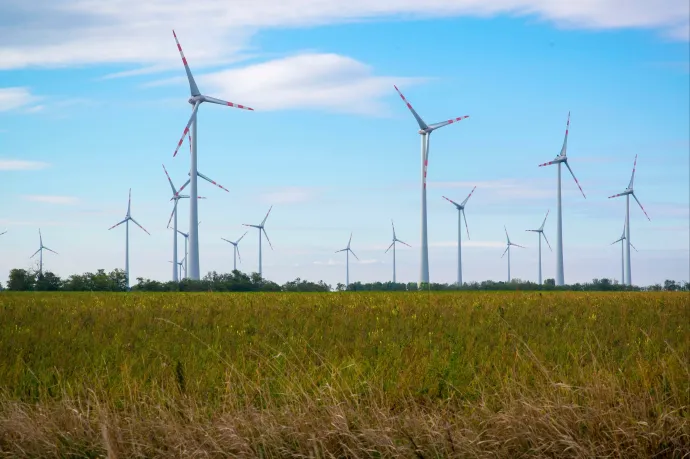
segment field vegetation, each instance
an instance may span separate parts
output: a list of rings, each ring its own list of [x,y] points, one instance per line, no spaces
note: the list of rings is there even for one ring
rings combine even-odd
[[[690,457],[690,299],[687,292],[514,292],[170,293],[55,293],[0,292],[0,457],[434,457],[673,458]]]

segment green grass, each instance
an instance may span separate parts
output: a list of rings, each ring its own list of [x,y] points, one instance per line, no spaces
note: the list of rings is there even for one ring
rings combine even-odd
[[[7,429],[17,429],[17,406],[30,420],[38,407],[52,407],[59,418],[65,406],[130,418],[135,403],[140,417],[166,419],[159,410],[193,410],[196,424],[207,425],[228,412],[239,418],[250,412],[272,417],[276,424],[284,413],[303,407],[292,419],[303,424],[312,412],[346,403],[355,417],[375,409],[391,419],[417,411],[424,420],[436,415],[486,429],[488,420],[529,406],[536,410],[532,420],[557,407],[576,407],[580,421],[594,422],[583,413],[596,409],[599,416],[617,403],[626,409],[620,422],[675,422],[676,429],[656,431],[649,438],[664,432],[684,447],[690,445],[688,426],[690,398],[690,298],[687,293],[480,293],[198,294],[26,294],[0,293],[0,393],[4,404],[0,414]],[[424,439],[408,439],[398,425],[397,442],[421,453]],[[0,451],[18,451],[0,431]],[[284,439],[291,448],[300,452],[308,440]],[[534,443],[511,451],[538,452]],[[92,418],[85,425],[105,425],[102,418]],[[564,457],[572,452],[564,446],[555,455]],[[94,427],[99,442],[108,436]],[[573,439],[593,434],[574,432]],[[262,454],[270,456],[272,442]]]

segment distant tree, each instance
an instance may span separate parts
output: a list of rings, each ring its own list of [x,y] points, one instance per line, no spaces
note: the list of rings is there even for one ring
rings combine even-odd
[[[51,272],[45,272],[45,273],[37,275],[35,279],[34,289],[37,291],[57,291],[61,290],[62,284],[60,277]]]
[[[669,291],[676,291],[680,290],[681,286],[676,283],[675,281],[671,280],[666,280],[664,283],[664,290]]]
[[[24,269],[12,269],[9,275],[9,279],[7,285],[8,290],[19,291],[29,291],[33,290],[36,280],[35,276],[30,272]]]

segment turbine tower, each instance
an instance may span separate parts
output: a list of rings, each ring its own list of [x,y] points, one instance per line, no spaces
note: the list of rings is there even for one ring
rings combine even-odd
[[[398,88],[394,86],[396,90],[411,112],[420,127],[418,132],[421,136],[421,180],[422,184],[421,191],[421,254],[419,284],[425,283],[429,283],[428,239],[427,236],[427,216],[426,193],[426,182],[429,151],[430,134],[437,129],[462,120],[470,116],[464,116],[428,125],[423,120],[417,113]]]
[[[621,242],[621,284],[625,286],[625,245],[626,247],[625,241],[627,240],[626,235],[626,224],[624,223],[622,234],[620,238],[612,243],[611,245]],[[630,246],[637,252],[637,250],[631,242]]]
[[[393,233],[393,237],[392,242],[385,252],[386,253],[393,247],[393,283],[396,283],[396,247],[395,245],[397,241],[409,247],[411,247],[410,245],[397,238],[394,227],[393,221],[391,219]],[[349,248],[349,242],[348,245]]]
[[[39,256],[39,275],[43,275],[42,269],[43,267],[43,250],[47,250],[57,255],[58,253],[47,247],[43,245],[42,239],[42,235],[39,227],[39,237],[40,245],[39,249],[29,258],[33,258],[38,252]],[[5,231],[5,232],[1,234],[4,234],[8,231]]]
[[[197,185],[197,178],[200,176],[208,181],[212,181],[206,177],[199,174],[197,168],[197,112],[199,107],[202,103],[206,102],[248,110],[254,110],[250,108],[201,94],[193,77],[174,30],[173,33],[182,60],[189,83],[191,96],[188,101],[193,107],[191,116],[185,128],[182,136],[173,156],[176,155],[185,137],[190,131],[191,125],[191,141],[190,192],[190,196],[198,196]],[[199,251],[198,228],[198,203],[196,199],[190,199],[190,215],[189,244],[190,272],[187,273],[192,280],[200,280]]]
[[[506,249],[501,257],[502,258],[504,257],[507,252],[508,256],[507,260],[508,262],[508,282],[509,284],[511,280],[510,267],[510,246],[514,246],[522,248],[526,248],[525,247],[515,244],[511,242],[508,235],[507,230],[504,225],[504,229],[506,234],[507,241],[507,245]]]
[[[265,217],[259,225],[243,224],[245,226],[256,228],[259,230],[259,274],[263,279],[262,274],[262,231],[265,236],[272,251],[272,245],[269,239],[265,230],[264,225],[273,207],[271,206]]]
[[[547,218],[550,211],[548,211],[541,226],[537,229],[530,230],[526,230],[526,231],[538,233],[539,245],[538,243],[539,251],[539,261],[538,280],[538,284],[542,286],[542,265],[541,258],[542,260],[541,253],[541,242],[542,236],[549,247],[550,251],[552,251],[551,247],[545,235],[544,231],[544,226]]]
[[[630,240],[630,222],[629,218],[630,196],[632,195],[644,213],[648,220],[651,220],[639,200],[635,195],[633,186],[636,168],[637,154],[635,157],[633,169],[630,181],[628,186],[624,192],[608,197],[613,198],[622,196],[626,196],[626,210],[625,233],[625,237],[626,241],[625,245],[626,267],[626,281],[627,285],[632,285],[631,275]]]
[[[352,237],[352,233],[351,232],[350,238],[346,247],[346,248],[337,251],[334,253],[345,252],[346,252],[346,285],[345,283],[346,288],[346,290],[349,285],[349,255],[351,252],[353,256],[359,261],[359,260],[355,253],[351,250],[350,246]]]
[[[224,238],[220,238],[223,240],[233,245],[234,246],[233,250],[234,256],[233,271],[237,270],[236,269],[236,266],[238,255],[241,263],[241,257],[239,251],[238,245],[239,243],[247,233],[246,231],[237,241],[231,241]]]
[[[126,216],[123,220],[109,228],[108,230],[111,230],[116,227],[124,223],[126,224],[126,243],[125,266],[125,272],[127,285],[127,289],[131,288],[130,287],[129,268],[129,221],[131,221],[139,227],[149,235],[151,234],[137,222],[131,215],[131,187],[129,190],[128,208]]]
[[[458,211],[458,262],[457,285],[462,286],[463,285],[462,276],[462,267],[461,262],[462,258],[461,249],[461,231],[462,221],[464,217],[468,240],[470,239],[469,232],[466,220],[466,215],[464,209],[467,202],[477,187],[475,186],[467,197],[463,202],[459,204],[444,196],[442,197],[454,205]]]
[[[564,285],[563,239],[562,228],[561,176],[561,164],[565,164],[576,183],[582,194],[586,199],[586,197],[579,183],[567,161],[567,146],[570,118],[570,113],[569,111],[563,145],[560,154],[552,161],[539,165],[539,167],[557,164],[557,225],[556,244],[557,248],[556,253],[556,277],[555,281],[556,285]]]

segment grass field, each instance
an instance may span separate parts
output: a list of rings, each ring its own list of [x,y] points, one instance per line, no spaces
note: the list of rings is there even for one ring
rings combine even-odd
[[[686,293],[501,293],[176,294],[4,293],[0,294],[0,457],[604,457],[690,457],[690,296]]]

